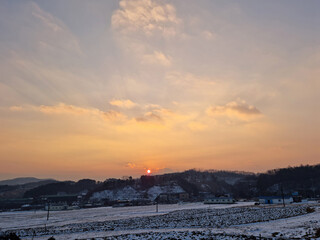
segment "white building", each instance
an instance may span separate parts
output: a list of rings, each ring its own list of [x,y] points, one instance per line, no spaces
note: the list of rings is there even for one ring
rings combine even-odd
[[[283,204],[283,200],[285,204],[288,204],[293,203],[293,198],[290,196],[283,196],[285,197],[279,196],[263,196],[259,197],[259,203],[262,204]]]

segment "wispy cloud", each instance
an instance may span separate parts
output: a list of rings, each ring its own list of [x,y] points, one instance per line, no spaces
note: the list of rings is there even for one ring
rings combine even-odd
[[[49,13],[40,8],[36,3],[32,2],[30,4],[31,13],[34,18],[36,18],[38,26],[37,37],[36,42],[38,42],[38,47],[44,50],[49,51],[61,51],[61,49],[68,52],[72,52],[77,54],[82,55],[83,53],[80,47],[79,42],[77,39],[63,22]]]
[[[39,20],[46,26],[51,30],[55,32],[59,31],[63,31],[65,27],[63,23],[57,19],[55,18],[50,14],[42,10],[36,3],[32,2],[31,4],[33,9],[32,14],[35,17]]]
[[[244,120],[248,120],[256,118],[262,116],[262,113],[255,106],[247,104],[244,100],[236,100],[238,101],[233,101],[226,104],[226,105],[210,107],[207,110],[207,115],[215,117],[224,116],[232,118],[236,118]]]
[[[124,108],[129,109],[134,107],[138,105],[132,101],[128,99],[125,100],[115,99],[109,102],[111,105],[116,106],[120,108]]]
[[[151,64],[159,64],[165,66],[170,66],[171,64],[171,57],[167,56],[163,53],[160,51],[154,51],[153,54],[148,54],[144,55],[142,62],[144,63]]]
[[[105,120],[116,121],[124,120],[126,117],[125,115],[117,111],[112,110],[106,111],[102,111],[96,108],[88,108],[71,105],[66,104],[62,103],[58,103],[60,104],[50,106],[48,105],[44,105],[36,106],[32,105],[18,106],[11,106],[8,110],[15,112],[40,112],[44,114],[51,115],[74,115],[81,116],[79,115],[92,116],[96,116],[100,118]]]
[[[216,85],[216,79],[206,76],[198,76],[194,74],[186,72],[182,72],[174,71],[166,74],[166,79],[170,85],[171,84],[185,87],[200,88],[202,87],[207,88]]]

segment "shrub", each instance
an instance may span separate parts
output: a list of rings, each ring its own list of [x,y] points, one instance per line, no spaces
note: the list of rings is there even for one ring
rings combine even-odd
[[[2,236],[0,236],[0,240],[21,240],[19,236],[18,236],[14,233],[10,233]]]
[[[307,207],[306,210],[307,213],[311,213],[315,212],[315,209],[311,207]]]

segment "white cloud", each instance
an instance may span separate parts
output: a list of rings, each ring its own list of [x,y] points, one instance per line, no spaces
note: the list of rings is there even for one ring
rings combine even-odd
[[[123,33],[129,33],[140,32],[148,36],[150,36],[156,33],[160,33],[164,36],[171,36],[176,34],[176,29],[179,24],[181,20],[176,16],[176,11],[173,5],[164,3],[159,1],[151,0],[122,0],[119,4],[120,8],[113,13],[112,18],[112,27],[117,30]]]
[[[171,64],[171,57],[167,56],[163,53],[160,51],[154,51],[153,54],[150,54],[144,55],[143,59],[143,63],[154,64],[159,64],[165,66],[170,66]]]
[[[134,107],[138,105],[137,104],[128,99],[126,100],[119,100],[113,99],[115,100],[111,100],[109,103],[114,106],[116,106],[120,108],[124,108],[129,109]]]

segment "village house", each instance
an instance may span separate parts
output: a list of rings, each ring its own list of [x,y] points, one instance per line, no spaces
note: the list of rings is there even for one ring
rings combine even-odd
[[[260,196],[259,199],[259,203],[262,204],[283,204],[283,201],[286,205],[287,204],[293,203],[293,198],[290,196]]]

